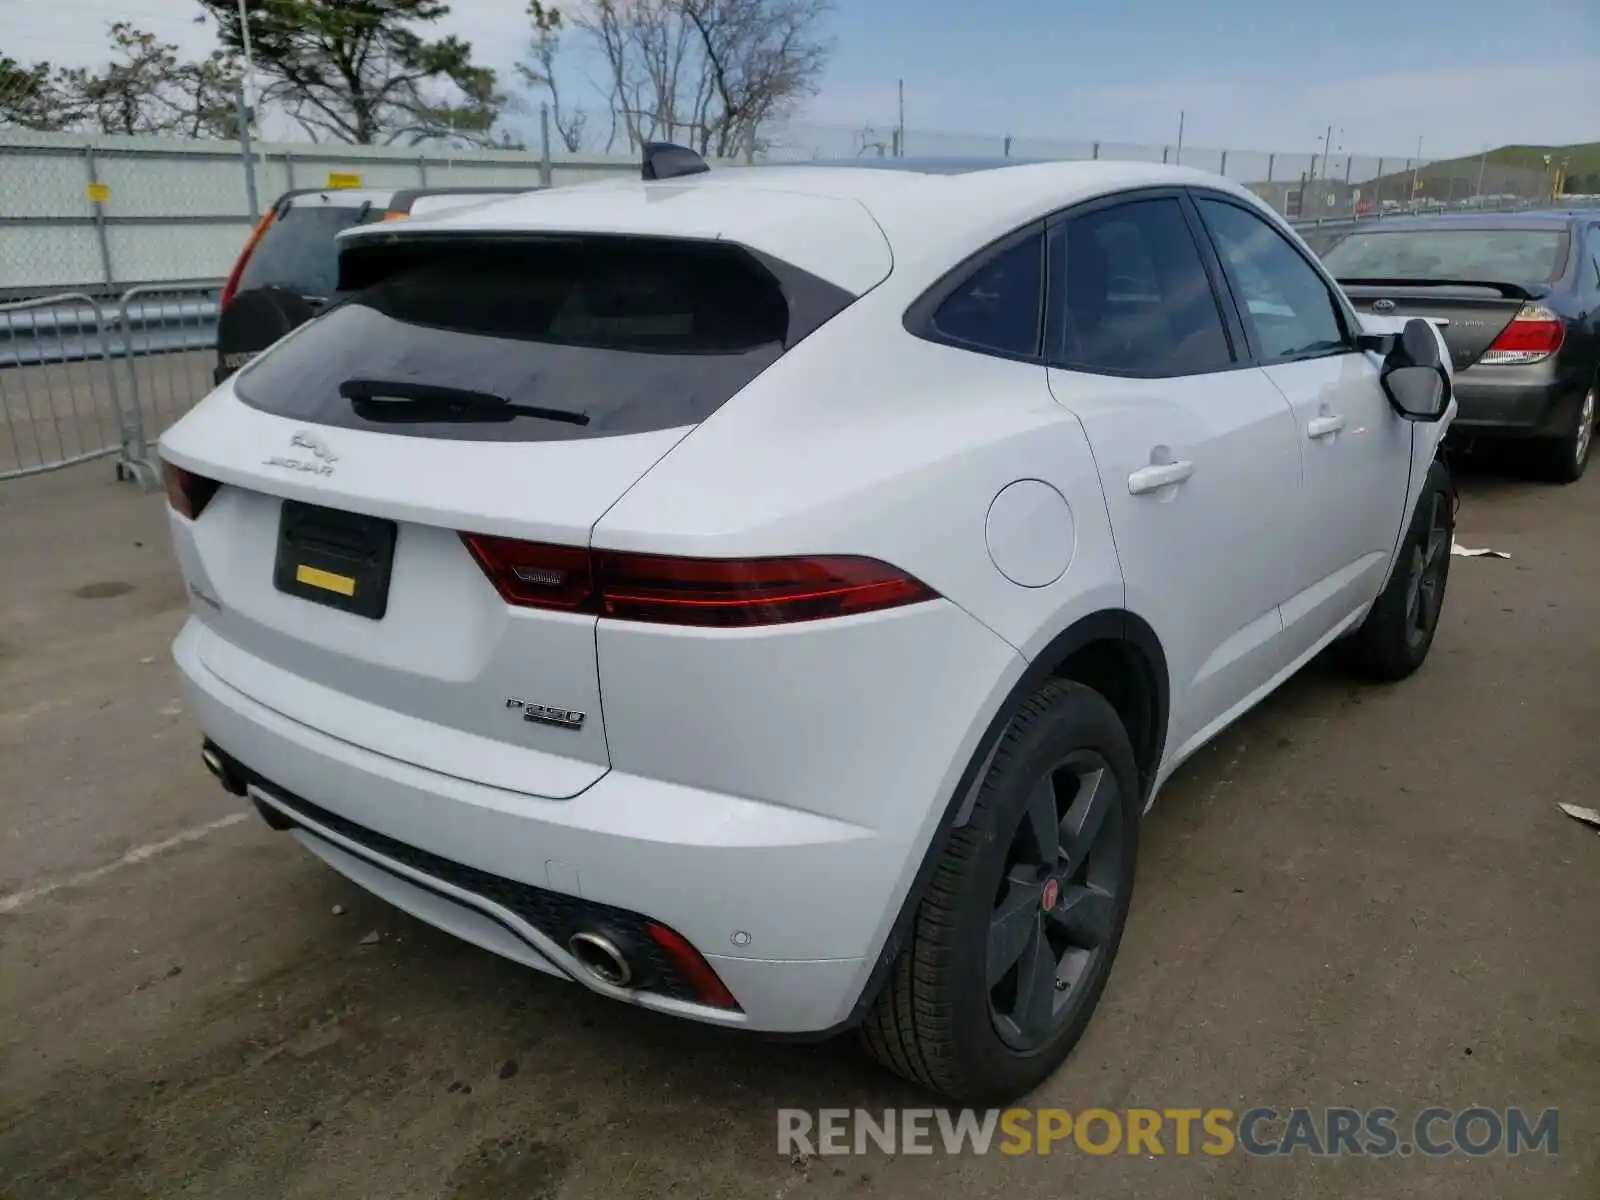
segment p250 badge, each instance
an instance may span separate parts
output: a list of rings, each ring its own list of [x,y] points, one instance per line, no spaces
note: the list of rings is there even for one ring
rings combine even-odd
[[[520,710],[523,720],[534,723],[550,725],[575,731],[581,729],[586,719],[586,712],[531,702],[521,699],[512,697],[505,700],[505,708]]]

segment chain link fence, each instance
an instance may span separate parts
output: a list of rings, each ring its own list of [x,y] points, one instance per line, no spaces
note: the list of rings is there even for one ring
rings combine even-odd
[[[257,213],[289,190],[349,187],[555,186],[638,170],[636,154],[552,153],[547,135],[538,150],[383,147],[48,133],[0,126],[0,480],[115,454],[121,471],[150,483],[148,446],[211,387],[219,279],[227,273]],[[911,130],[792,125],[770,136],[757,161],[836,160],[878,156],[909,159],[1124,160],[1176,163],[1212,171],[1242,184],[1295,224],[1318,251],[1356,222],[1420,210],[1524,207],[1550,201],[1559,185],[1550,171],[1468,159],[1437,161],[1401,156],[1291,153]]]
[[[1298,221],[1349,220],[1408,212],[1519,207],[1545,203],[1554,199],[1561,180],[1560,164],[1548,163],[1541,168],[1492,162],[1489,155],[1443,160],[1401,155],[1281,152],[1090,140],[1072,140],[875,127],[795,124],[773,134],[765,154],[773,160],[794,161],[871,157],[902,157],[910,159],[1005,158],[1052,161],[1111,160],[1177,164],[1217,173],[1250,189],[1287,219]]]

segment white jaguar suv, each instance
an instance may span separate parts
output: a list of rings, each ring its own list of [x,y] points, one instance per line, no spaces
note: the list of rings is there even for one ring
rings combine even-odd
[[[1174,767],[1337,638],[1351,664],[1383,680],[1409,675],[1426,657],[1444,598],[1454,506],[1436,447],[1454,407],[1436,333],[1425,321],[1365,325],[1291,229],[1244,190],[1199,170],[1118,163],[801,165],[709,171],[687,151],[651,146],[640,177],[545,192],[342,235],[339,300],[221,385],[161,439],[172,526],[194,613],[175,644],[213,774],[337,870],[412,914],[492,951],[624,1002],[749,1031],[823,1035],[855,1027],[883,1063],[948,1096],[976,1104],[1015,1098],[1056,1069],[1081,1034],[1106,983],[1129,909],[1141,817]]]

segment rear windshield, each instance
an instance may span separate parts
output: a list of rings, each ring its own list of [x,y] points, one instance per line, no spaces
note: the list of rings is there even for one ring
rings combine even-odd
[[[544,243],[431,244],[372,284],[354,292],[240,374],[236,389],[242,400],[262,410],[308,422],[426,437],[502,441],[538,441],[639,433],[699,423],[783,354],[790,321],[783,289],[772,273],[737,247],[702,243],[592,239]]]
[[[1321,255],[1330,272],[1341,278],[1396,278],[1434,280],[1476,280],[1522,284],[1553,282],[1563,275],[1568,251],[1568,235],[1564,230],[1473,228],[1437,229],[1377,230],[1352,233]]]
[[[248,259],[239,281],[240,291],[275,285],[308,297],[327,298],[333,294],[337,278],[336,235],[343,230],[382,215],[374,206],[324,206],[313,200],[295,205],[270,223]]]

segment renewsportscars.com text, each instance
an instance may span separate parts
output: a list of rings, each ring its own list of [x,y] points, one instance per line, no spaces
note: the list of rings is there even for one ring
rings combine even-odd
[[[1555,1109],[1431,1107],[1407,1116],[1392,1108],[1306,1107],[1262,1107],[1239,1111],[1227,1108],[1031,1109],[986,1110],[910,1109],[871,1111],[860,1109],[778,1110],[777,1147],[780,1155],[832,1156],[870,1153],[967,1155],[1079,1153],[1093,1155],[1201,1155],[1410,1157],[1559,1154],[1559,1112]]]

